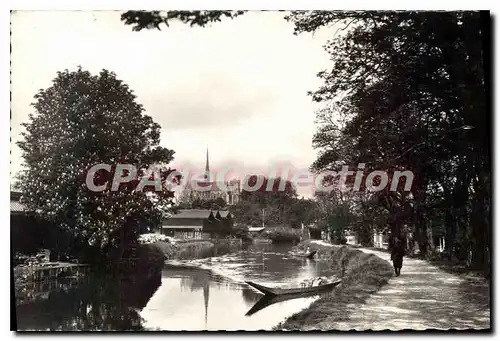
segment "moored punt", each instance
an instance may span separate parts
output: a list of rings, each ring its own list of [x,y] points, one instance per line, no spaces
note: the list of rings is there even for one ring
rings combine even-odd
[[[285,289],[287,288],[272,288],[268,287],[252,282],[246,281],[247,284],[260,291],[264,294],[270,296],[295,295],[315,293],[332,289],[341,283],[341,279],[331,283],[312,287],[296,288]]]
[[[315,251],[311,251],[308,255],[307,253],[306,258],[313,259],[311,258],[315,258],[314,257],[318,251],[317,250],[313,250]]]

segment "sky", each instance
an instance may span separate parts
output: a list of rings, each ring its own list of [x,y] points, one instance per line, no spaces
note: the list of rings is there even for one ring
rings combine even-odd
[[[319,88],[321,81],[315,74],[330,67],[329,57],[322,47],[326,42],[329,32],[293,36],[293,25],[283,20],[284,12],[251,12],[232,20],[225,20],[204,28],[193,28],[179,23],[163,29],[134,32],[120,21],[120,11],[19,11],[13,13],[11,19],[11,94],[11,179],[21,170],[22,159],[20,150],[15,143],[21,139],[22,122],[27,122],[34,96],[39,89],[49,87],[57,72],[65,69],[74,70],[80,65],[94,74],[103,69],[111,70],[132,89],[148,114],[162,127],[161,145],[176,151],[172,166],[181,169],[185,167],[204,168],[207,147],[209,151],[211,170],[230,166],[237,174],[260,172],[284,162],[297,169],[307,169],[315,159],[317,153],[312,147],[316,106],[306,92]],[[298,188],[299,195],[310,196],[313,192],[307,188]]]

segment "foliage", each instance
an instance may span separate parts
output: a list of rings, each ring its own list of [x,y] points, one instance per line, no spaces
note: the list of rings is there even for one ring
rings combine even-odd
[[[141,234],[138,239],[138,240],[140,244],[151,244],[159,241],[168,243],[175,244],[175,242],[174,238],[162,234],[154,233],[148,233],[146,234]]]
[[[135,270],[135,274],[138,274],[144,276],[148,276],[161,274],[161,271],[167,258],[163,252],[157,248],[150,246],[154,244],[139,244],[137,248],[137,262]]]
[[[249,232],[247,226],[239,224],[237,224],[233,226],[231,233],[232,236],[242,239],[244,241],[248,241],[252,240],[252,237]]]
[[[257,187],[255,191],[242,190],[240,201],[235,205],[231,209],[238,223],[253,226],[268,225],[287,225],[296,228],[300,227],[301,223],[308,224],[312,222],[315,218],[313,209],[315,205],[311,200],[297,198],[296,190],[291,182],[280,178],[269,179],[262,176],[252,175],[247,179],[249,188]],[[259,182],[262,185],[258,186]]]
[[[160,126],[149,116],[143,114],[144,108],[136,102],[134,93],[113,73],[103,69],[97,76],[79,68],[75,71],[58,72],[50,87],[38,92],[33,103],[34,113],[29,115],[29,122],[24,124],[26,131],[19,145],[23,152],[26,169],[22,174],[20,184],[23,194],[22,201],[36,216],[66,230],[80,244],[102,249],[115,247],[125,235],[136,238],[141,231],[160,222],[168,213],[173,195],[165,181],[173,170],[163,167],[173,159],[173,151],[160,146]],[[118,163],[134,165],[139,171],[132,181],[120,185],[117,191],[111,191],[113,174]],[[147,169],[158,164],[162,184],[161,191],[154,191],[154,186],[146,186],[143,191],[136,190],[141,178],[152,179]],[[113,164],[111,171],[98,171],[93,180],[96,185],[106,185],[103,192],[93,192],[86,185],[87,171],[96,164]]]
[[[344,193],[340,191],[323,192],[316,192],[315,197],[318,206],[320,218],[318,221],[318,227],[327,232],[334,244],[345,244],[347,240],[344,235],[345,231],[351,227],[356,218],[355,208],[352,201],[352,193]]]
[[[284,227],[273,227],[266,229],[264,234],[267,238],[271,239],[273,243],[287,242],[291,242],[298,243],[301,238],[301,234],[300,230],[292,229]]]
[[[155,249],[159,251],[164,255],[166,259],[171,259],[175,254],[178,250],[178,243],[170,243],[162,241],[156,241],[156,242],[149,244],[145,244],[150,248]]]
[[[354,216],[352,226],[365,242],[369,242],[369,230],[389,231],[393,234],[410,234],[417,241],[421,254],[428,254],[432,249],[432,231],[439,233],[433,226],[443,225],[448,257],[452,256],[454,250],[472,250],[474,266],[488,268],[491,249],[491,130],[492,122],[486,97],[490,89],[489,52],[491,23],[489,12],[343,11],[296,11],[284,17],[295,25],[295,33],[312,32],[322,28],[332,29],[332,39],[324,46],[332,61],[332,68],[318,73],[324,84],[310,94],[314,101],[325,104],[317,114],[318,128],[312,143],[318,151],[318,156],[311,168],[316,171],[337,170],[344,165],[354,167],[361,163],[366,163],[366,172],[373,170],[386,170],[391,176],[395,170],[411,170],[415,176],[411,190],[399,188],[395,191],[366,192],[348,199],[352,204],[348,216]],[[165,18],[158,15],[144,14],[142,27],[153,27]],[[256,215],[256,208],[245,204],[250,222]],[[195,26],[204,21],[183,19]],[[346,226],[346,221],[341,217],[342,223],[335,226]],[[214,17],[221,18],[223,14],[215,12]],[[200,13],[192,12],[191,16],[198,17]],[[174,17],[182,14],[170,14]]]
[[[287,216],[286,219],[292,228],[301,228],[302,223],[307,226],[316,222],[318,218],[318,208],[317,204],[314,200],[301,198],[293,201],[286,211]]]
[[[221,21],[222,18],[234,18],[244,13],[244,11],[135,11],[131,10],[126,12],[121,15],[121,20],[127,25],[132,25],[134,31],[140,31],[144,29],[156,29],[160,30],[160,25],[164,24],[168,27],[170,21],[177,20],[185,24],[189,24],[191,26],[198,26],[203,27],[210,23]]]
[[[287,18],[296,25],[296,33],[313,31],[333,24],[344,28],[325,47],[332,60],[332,69],[319,72],[324,84],[311,94],[313,100],[324,103],[324,108],[318,112],[319,127],[314,139],[314,145],[319,151],[319,156],[313,165],[314,170],[337,170],[342,165],[356,166],[359,162],[366,163],[368,170],[388,170],[390,175],[395,169],[410,169],[416,176],[410,190],[399,189],[395,192],[382,191],[351,199],[359,206],[357,227],[369,223],[361,218],[365,215],[378,218],[370,227],[381,230],[388,228],[394,234],[401,234],[408,225],[424,255],[432,250],[431,227],[437,224],[444,224],[449,256],[460,234],[473,253],[476,266],[487,266],[486,254],[490,244],[490,202],[491,172],[490,129],[491,119],[487,111],[486,92],[488,88],[484,46],[489,34],[489,15],[477,12],[329,12],[315,11],[293,13]]]

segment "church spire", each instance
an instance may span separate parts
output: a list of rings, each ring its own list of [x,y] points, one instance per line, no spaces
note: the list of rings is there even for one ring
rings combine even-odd
[[[207,182],[210,182],[210,178],[209,173],[210,175],[209,162],[209,153],[208,148],[207,146],[206,155],[206,160],[205,177]]]

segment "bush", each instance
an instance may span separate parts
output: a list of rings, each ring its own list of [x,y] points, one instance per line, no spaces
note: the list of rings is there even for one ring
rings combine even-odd
[[[283,227],[279,227],[277,228],[272,228],[267,231],[267,237],[272,240],[273,243],[286,242],[300,242],[301,236],[301,231]]]
[[[138,260],[135,271],[138,274],[146,274],[144,273],[155,274],[160,273],[164,265],[164,263],[167,258],[163,252],[157,247],[152,244],[139,244],[137,248],[137,256]]]
[[[140,244],[151,244],[159,241],[169,243],[175,244],[175,239],[171,237],[162,234],[154,233],[149,233],[147,234],[143,234],[139,236],[138,240]]]
[[[248,231],[248,229],[246,226],[242,225],[235,225],[231,231],[231,236],[233,236],[237,238],[241,238],[244,241],[249,241],[253,239],[251,235]]]
[[[177,246],[172,244],[160,241],[156,242],[146,245],[151,248],[159,251],[168,259],[172,258],[172,257],[178,249]]]

